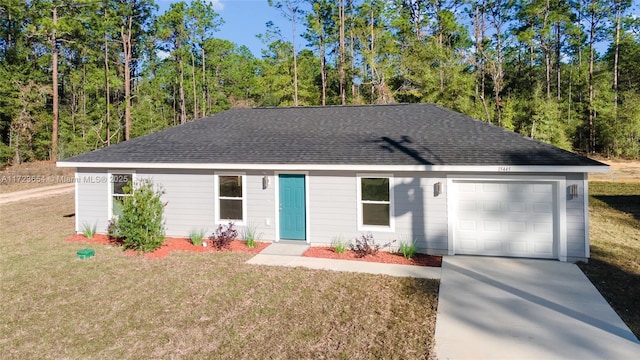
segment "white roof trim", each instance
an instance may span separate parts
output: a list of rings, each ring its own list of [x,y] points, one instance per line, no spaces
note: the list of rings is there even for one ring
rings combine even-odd
[[[388,172],[422,172],[426,171],[437,172],[487,172],[512,173],[531,172],[564,173],[609,172],[609,165],[593,166],[580,166],[514,165],[509,166],[501,165],[364,165],[342,164],[254,164],[204,163],[141,163],[81,162],[71,162],[59,161],[56,166],[61,167],[81,168],[138,169],[189,169],[234,170],[299,170],[303,171],[318,170],[349,171],[356,171],[373,172],[377,171]]]

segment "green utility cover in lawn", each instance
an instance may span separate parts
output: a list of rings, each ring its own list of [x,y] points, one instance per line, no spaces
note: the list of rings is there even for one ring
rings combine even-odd
[[[86,248],[78,251],[77,250],[77,255],[79,259],[84,259],[89,258],[95,255],[95,250],[87,248]]]

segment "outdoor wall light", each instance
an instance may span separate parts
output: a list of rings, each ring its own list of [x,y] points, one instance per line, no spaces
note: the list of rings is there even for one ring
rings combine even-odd
[[[573,185],[568,186],[568,191],[570,199],[574,199],[574,198],[578,197],[578,186],[577,184],[573,184]]]
[[[268,188],[270,181],[269,177],[266,174],[262,179],[262,186],[263,190]]]
[[[434,184],[434,196],[438,196],[442,194],[443,189],[443,185],[442,182],[438,182]]]

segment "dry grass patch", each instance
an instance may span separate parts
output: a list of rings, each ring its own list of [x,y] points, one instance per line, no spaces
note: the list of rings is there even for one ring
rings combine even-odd
[[[640,335],[640,271],[640,183],[590,182],[590,218],[591,258],[588,264],[580,264],[581,268],[638,338]]]
[[[73,196],[65,195],[1,206],[0,266],[2,270],[0,313],[0,359],[51,358],[269,358],[280,359],[303,358],[397,358],[408,359],[431,358],[435,325],[438,281],[312,270],[253,266],[244,263],[252,255],[237,253],[174,253],[161,260],[122,256],[120,248],[95,245],[96,257],[79,261],[74,252],[88,245],[64,242],[64,238],[72,232],[74,219],[62,217],[73,212]]]

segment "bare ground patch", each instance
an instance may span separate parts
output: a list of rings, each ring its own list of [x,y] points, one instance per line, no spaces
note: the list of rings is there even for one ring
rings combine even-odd
[[[6,193],[31,189],[55,185],[61,185],[67,183],[73,179],[75,173],[73,168],[57,168],[55,163],[47,161],[36,161],[7,167],[0,171],[0,193]]]
[[[640,160],[612,160],[596,158],[597,160],[610,166],[610,171],[607,173],[589,173],[589,181],[612,182],[640,182]]]

